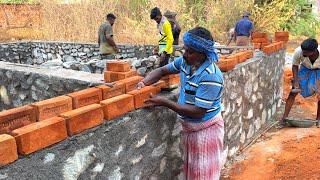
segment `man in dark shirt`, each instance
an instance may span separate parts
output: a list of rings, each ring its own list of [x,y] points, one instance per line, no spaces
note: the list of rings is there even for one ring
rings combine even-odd
[[[176,17],[177,13],[169,11],[166,11],[164,14],[164,15],[170,23],[171,25],[173,37],[174,38],[173,45],[178,45],[179,43],[179,36],[181,31],[181,27],[179,25],[176,20]]]
[[[101,59],[104,59],[106,56],[111,55],[118,53],[119,50],[113,38],[113,31],[112,27],[115,21],[116,17],[114,14],[110,13],[106,15],[106,21],[100,26],[98,34],[98,40],[99,48]]]
[[[249,18],[250,14],[249,12],[245,12],[242,19],[237,22],[235,28],[236,45],[239,46],[245,46],[249,45],[250,41],[250,37],[254,27],[252,22]]]

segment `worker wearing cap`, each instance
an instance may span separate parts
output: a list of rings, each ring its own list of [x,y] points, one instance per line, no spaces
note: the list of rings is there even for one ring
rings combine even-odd
[[[243,15],[243,18],[236,23],[235,30],[236,45],[239,46],[245,46],[249,45],[250,41],[250,37],[254,27],[252,22],[249,18],[250,14],[249,12],[245,12]]]
[[[169,11],[166,11],[164,14],[164,15],[170,23],[171,25],[173,37],[174,41],[173,40],[173,45],[178,45],[179,43],[179,37],[181,32],[181,28],[178,23],[177,24],[176,17],[177,13]]]
[[[169,22],[165,16],[162,16],[162,14],[159,8],[157,7],[156,7],[152,9],[149,17],[157,22],[157,27],[159,31],[160,35],[160,38],[158,42],[159,44],[159,49],[158,53],[160,56],[160,67],[164,66],[164,65],[168,64],[169,59],[171,55],[173,52],[173,36],[170,22]]]

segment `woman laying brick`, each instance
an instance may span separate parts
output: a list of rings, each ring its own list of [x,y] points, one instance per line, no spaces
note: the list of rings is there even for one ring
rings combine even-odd
[[[197,27],[184,34],[183,38],[185,51],[182,57],[175,59],[175,61],[165,66],[154,70],[145,77],[142,81],[138,83],[138,88],[155,83],[163,76],[170,74],[175,74],[180,73],[180,83],[181,85],[179,98],[177,103],[160,96],[153,96],[145,102],[150,105],[164,106],[169,108],[178,113],[182,123],[183,128],[182,135],[184,147],[184,172],[187,179],[209,179],[207,180],[219,179],[222,159],[221,157],[223,149],[224,123],[221,114],[221,100],[223,88],[223,77],[221,72],[214,62],[218,60],[214,47],[214,42],[210,32],[203,27]]]

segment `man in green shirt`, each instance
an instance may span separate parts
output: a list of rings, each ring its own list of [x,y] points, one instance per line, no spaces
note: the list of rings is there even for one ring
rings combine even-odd
[[[111,55],[115,54],[119,52],[119,50],[113,38],[113,31],[112,27],[115,21],[116,17],[114,14],[110,13],[106,15],[106,22],[102,23],[99,29],[98,36],[99,52],[100,50],[101,59],[107,58],[106,57],[107,55]]]

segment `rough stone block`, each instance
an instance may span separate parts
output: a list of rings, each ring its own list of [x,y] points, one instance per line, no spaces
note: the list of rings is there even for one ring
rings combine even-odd
[[[104,74],[104,78],[105,82],[112,82],[120,80],[131,77],[137,75],[137,72],[135,70],[131,70],[127,72],[119,72],[105,71]]]
[[[128,92],[136,89],[136,85],[144,78],[141,76],[135,76],[131,77],[118,81],[115,82],[124,83],[125,85],[125,91]]]
[[[96,88],[98,88],[102,90],[102,96],[103,100],[106,99],[121,95],[121,94],[125,94],[125,84],[118,81],[112,86],[114,87],[111,87],[104,85],[97,86]]]
[[[66,120],[68,135],[70,136],[83,132],[83,131],[99,125],[102,124],[103,120],[103,113],[101,105],[97,104],[93,104],[91,105],[85,106],[68,112],[62,113],[60,116],[65,118]]]
[[[157,93],[157,88],[153,86],[145,86],[145,87],[138,90],[134,90],[130,92],[127,93],[130,94],[134,96],[134,105],[136,109],[145,107],[147,105],[144,102],[148,99],[149,99],[151,94],[156,95]]]
[[[22,106],[24,107],[20,107],[4,111],[0,112],[0,134],[2,134],[6,133],[10,134],[12,130],[19,128],[32,123],[36,122],[37,118],[36,117],[36,110],[34,107],[30,106]]]
[[[60,96],[58,97],[57,97],[49,99],[32,104],[32,106],[36,107],[37,116],[37,120],[40,121],[56,116],[64,112],[66,112],[72,110],[72,98],[67,96]]]
[[[99,103],[102,99],[102,90],[98,88],[91,88],[83,90],[68,94],[66,94],[72,98],[73,105],[73,109],[79,108],[85,106],[92,104]]]
[[[123,94],[100,102],[100,103],[102,106],[104,114],[104,118],[107,120],[111,120],[120,116],[135,109],[134,104],[134,97],[131,95],[127,94]]]
[[[8,164],[12,162],[13,162],[18,159],[17,148],[15,138],[11,136],[6,134],[2,134],[1,136],[0,134],[0,167]]]
[[[130,71],[130,64],[126,61],[122,61],[119,60],[115,61],[107,61],[107,66],[106,64],[107,70],[107,71],[120,72],[126,72]]]
[[[18,129],[14,130],[12,133],[15,137],[18,149],[18,153],[23,155],[32,153],[33,152],[37,151],[44,148],[61,141],[67,138],[67,134],[66,125],[65,119],[64,119],[60,117],[54,117],[49,119],[48,119],[28,125]]]

